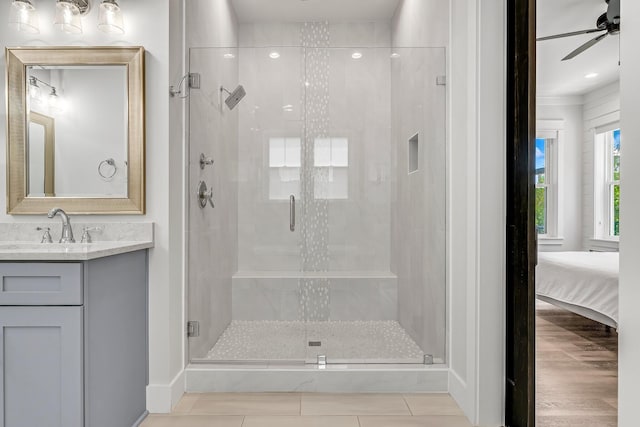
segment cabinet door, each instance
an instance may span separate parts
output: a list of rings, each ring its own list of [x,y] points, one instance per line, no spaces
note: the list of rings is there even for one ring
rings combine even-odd
[[[61,427],[83,427],[83,385],[82,380],[83,364],[82,341],[82,307],[0,307],[0,419],[3,423],[1,427],[29,427],[38,426]]]

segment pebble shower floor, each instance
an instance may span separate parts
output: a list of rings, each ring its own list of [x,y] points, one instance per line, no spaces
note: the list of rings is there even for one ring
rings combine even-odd
[[[234,320],[229,326],[209,353],[207,359],[215,361],[305,361],[309,363],[315,363],[319,354],[326,355],[328,363],[424,363],[424,353],[397,321],[315,321],[311,322],[295,321],[242,321]],[[311,341],[320,345],[309,346]]]

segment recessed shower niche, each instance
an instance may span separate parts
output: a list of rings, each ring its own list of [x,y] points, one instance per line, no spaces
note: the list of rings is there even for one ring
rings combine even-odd
[[[334,364],[403,364],[424,366],[424,361],[446,362],[445,193],[446,183],[445,88],[435,84],[437,76],[446,74],[444,47],[394,46],[394,24],[390,21],[350,23],[306,19],[301,22],[249,22],[241,14],[237,24],[238,46],[190,46],[188,71],[201,75],[200,89],[191,89],[189,98],[190,174],[193,186],[203,179],[212,184],[216,209],[199,209],[195,195],[189,205],[189,320],[199,322],[199,335],[189,338],[189,357],[192,364],[212,364],[216,367],[236,363],[263,366]],[[242,85],[246,94],[232,111],[219,98],[219,87],[233,88]],[[430,141],[426,165],[418,165],[418,137]],[[216,167],[200,170],[196,159],[203,150],[216,159]],[[407,156],[410,170],[427,167],[431,173],[407,176]],[[407,146],[407,135],[414,135]]]
[[[408,162],[409,168],[408,172],[410,174],[419,170],[419,134],[416,134],[408,140]]]

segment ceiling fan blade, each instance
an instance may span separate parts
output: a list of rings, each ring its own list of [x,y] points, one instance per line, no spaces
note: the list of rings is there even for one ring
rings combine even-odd
[[[591,29],[559,34],[550,36],[542,37],[535,39],[538,41],[542,41],[547,40],[567,37],[585,34],[595,33],[597,32],[606,31],[606,29],[602,29],[594,28],[596,29]]]
[[[620,0],[609,0],[609,3],[607,11],[607,20],[611,23],[619,23],[620,19]]]
[[[605,38],[608,34],[609,33],[605,33],[595,38],[590,40],[579,47],[570,53],[561,60],[563,61],[568,60],[573,58],[582,53],[596,44]]]

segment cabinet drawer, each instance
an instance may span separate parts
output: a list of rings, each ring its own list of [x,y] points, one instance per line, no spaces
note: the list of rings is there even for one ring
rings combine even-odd
[[[83,305],[82,284],[82,263],[0,263],[0,306],[16,305]]]

